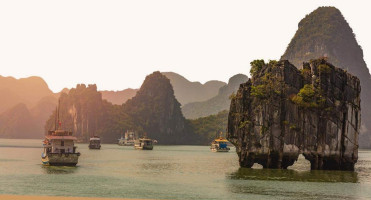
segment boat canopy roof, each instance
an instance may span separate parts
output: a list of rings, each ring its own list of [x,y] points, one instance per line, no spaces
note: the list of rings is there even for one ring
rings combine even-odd
[[[89,141],[99,141],[101,139],[98,137],[94,137],[89,139],[91,140]]]
[[[73,136],[63,136],[51,135],[47,135],[46,138],[48,140],[77,140],[77,138]]]
[[[146,138],[139,138],[139,140],[144,141],[152,141],[152,139]]]
[[[72,136],[72,132],[71,131],[59,130],[55,130],[53,131],[48,131],[48,136],[52,135],[53,136]]]
[[[213,141],[217,142],[228,142],[228,140],[224,138],[218,138]]]

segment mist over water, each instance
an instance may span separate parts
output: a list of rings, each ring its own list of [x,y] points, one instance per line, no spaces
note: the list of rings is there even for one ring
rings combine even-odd
[[[310,171],[309,163],[301,156],[297,162],[287,170],[261,169],[260,165],[256,165],[251,169],[239,168],[238,158],[233,147],[230,153],[212,153],[208,146],[155,146],[153,151],[143,151],[135,150],[131,147],[124,147],[112,144],[103,144],[101,150],[88,150],[88,144],[77,144],[78,149],[81,153],[77,167],[51,167],[41,165],[41,159],[42,145],[41,140],[20,140],[0,139],[0,194],[37,195],[70,196],[112,197],[131,198],[186,199],[371,199],[371,150],[360,150],[355,172],[339,171]]]

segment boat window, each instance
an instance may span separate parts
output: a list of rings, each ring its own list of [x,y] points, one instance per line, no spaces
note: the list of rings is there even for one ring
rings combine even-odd
[[[64,141],[61,141],[61,146],[64,146]]]

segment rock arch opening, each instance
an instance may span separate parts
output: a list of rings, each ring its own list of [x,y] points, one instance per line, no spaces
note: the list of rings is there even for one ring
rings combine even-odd
[[[358,138],[361,118],[360,113],[360,82],[358,78],[341,69],[334,66],[325,59],[317,59],[304,64],[301,72],[286,60],[265,64],[263,60],[252,61],[252,78],[240,86],[238,93],[232,97],[228,121],[228,139],[235,145],[241,166],[251,168],[256,162],[266,168],[273,168],[286,169],[297,161],[300,153],[310,162],[311,170],[353,170],[358,158]]]

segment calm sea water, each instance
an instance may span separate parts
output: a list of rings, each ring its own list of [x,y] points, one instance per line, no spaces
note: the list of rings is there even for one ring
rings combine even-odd
[[[371,151],[361,149],[355,172],[333,171],[310,171],[308,162],[302,157],[289,170],[274,170],[262,169],[255,165],[253,169],[245,169],[239,168],[235,149],[228,153],[211,153],[208,146],[155,146],[154,151],[139,151],[132,148],[109,144],[103,144],[101,150],[89,150],[86,144],[77,144],[79,151],[82,153],[77,167],[46,167],[41,165],[41,140],[16,140],[0,139],[0,194],[37,195],[112,197],[174,199],[312,199],[371,199]]]

